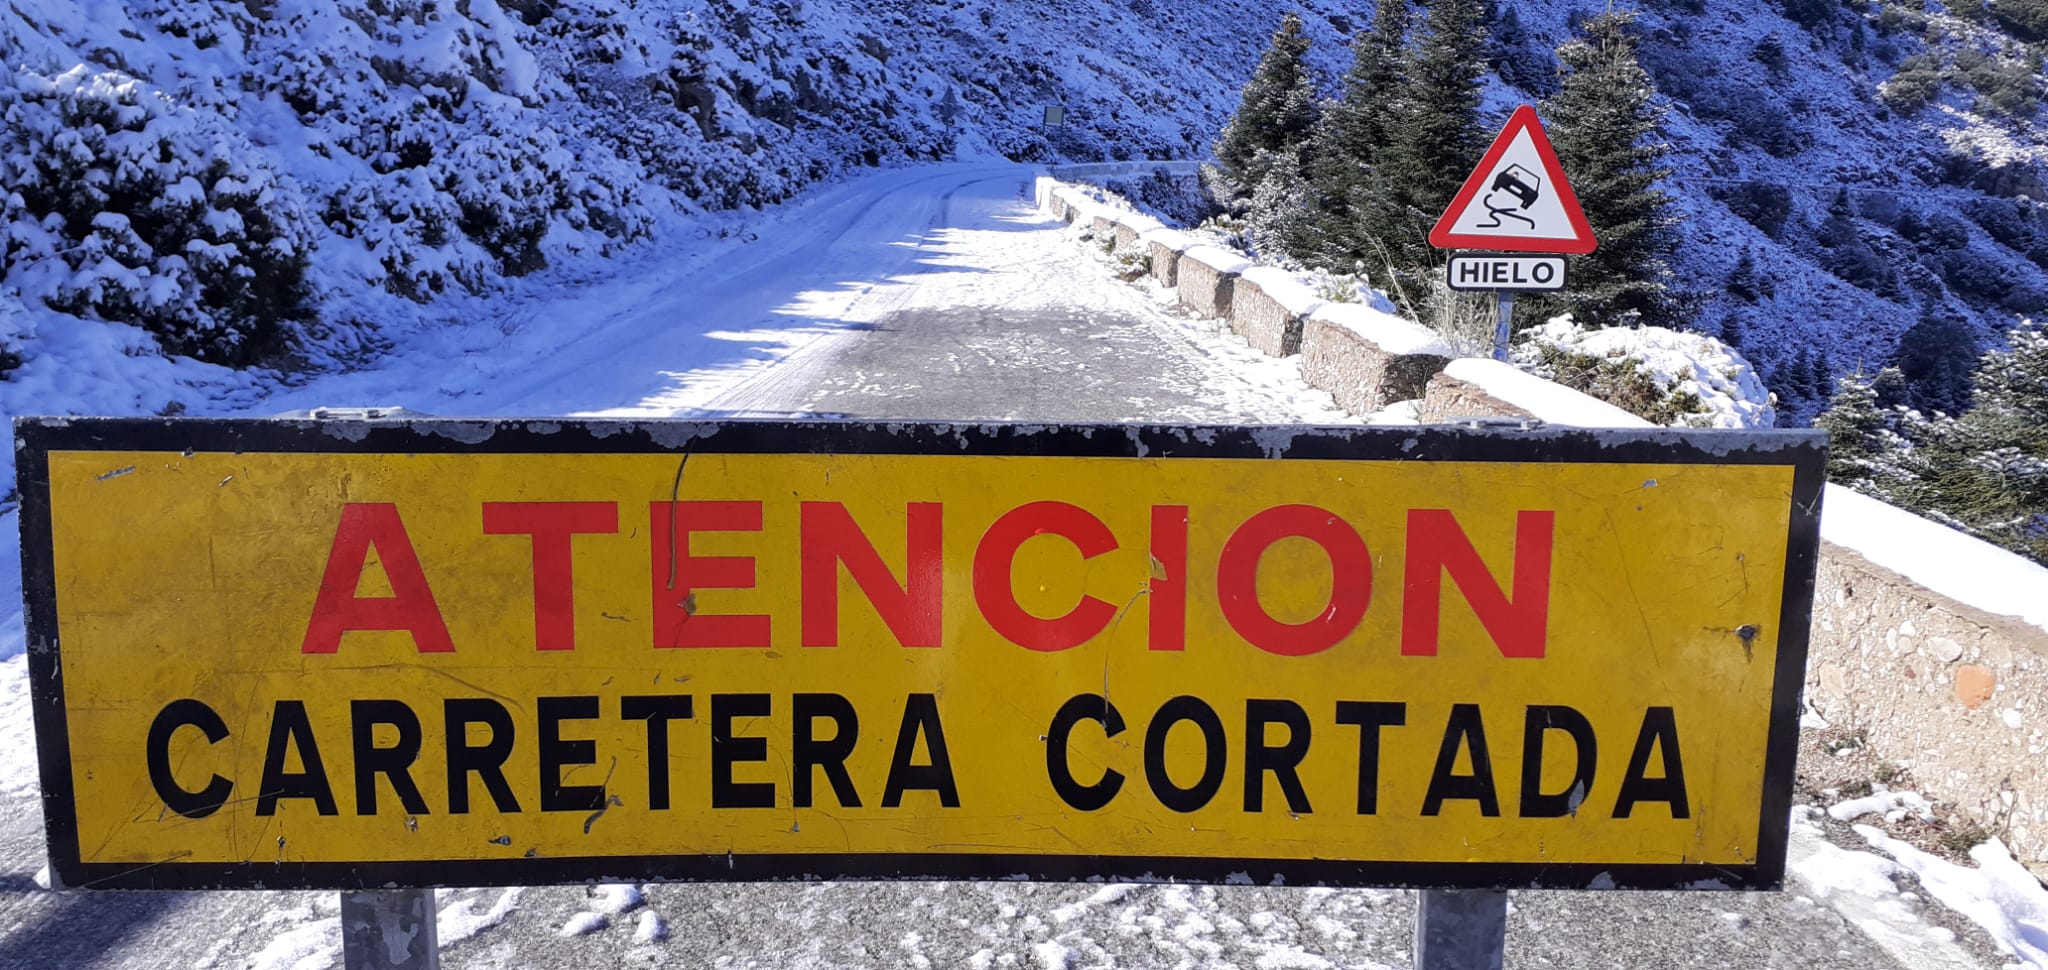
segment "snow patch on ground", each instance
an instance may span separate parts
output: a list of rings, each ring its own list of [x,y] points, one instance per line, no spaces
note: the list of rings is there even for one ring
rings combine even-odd
[[[668,927],[663,918],[651,909],[641,912],[637,919],[633,938],[636,943],[644,944],[660,942],[668,937]]]
[[[13,637],[12,655],[0,663],[0,730],[21,729],[20,742],[0,745],[0,793],[16,794],[35,790],[39,784],[37,751],[32,732],[32,700],[27,671],[26,657],[21,655],[17,637]],[[17,620],[0,621],[0,627],[19,625]]]
[[[1932,899],[1981,927],[1999,947],[2026,968],[2048,970],[2048,892],[1995,838],[1970,850],[1975,869],[1939,859],[1870,825],[1854,825],[1854,831],[1881,854],[1841,847],[1827,840],[1816,822],[1824,810],[1802,805],[1792,808],[1789,874],[1806,890],[1824,900],[1902,962],[1916,970],[1966,970],[1977,966],[1955,943],[1952,931],[1928,923],[1920,916],[1921,895],[1901,890],[1898,878],[1911,875]],[[1928,803],[1915,792],[1885,792],[1832,805],[1825,813],[1839,819],[1860,818],[1878,811],[1917,811]]]
[[[608,920],[602,914],[586,911],[572,915],[557,931],[558,935],[564,937],[575,937],[588,935],[608,926]]]
[[[2010,855],[2004,844],[1995,838],[1970,850],[1969,856],[1978,865],[1974,869],[1939,859],[1872,826],[1856,825],[1854,830],[1874,847],[1890,855],[1900,868],[1915,875],[1930,896],[1982,927],[2003,950],[2017,957],[2026,968],[2048,968],[2048,890]]]
[[[641,906],[644,902],[644,894],[641,887],[633,884],[605,884],[596,887],[596,895],[590,905],[594,911],[607,915],[620,915]]]
[[[490,908],[481,912],[475,910],[480,897],[467,897],[442,902],[437,918],[436,929],[440,945],[446,947],[470,938],[501,923],[517,911],[519,900],[525,889],[517,887],[502,890]]]
[[[1920,821],[1931,822],[1936,820],[1931,803],[1917,793],[1906,791],[1889,791],[1880,786],[1874,786],[1877,790],[1870,795],[1841,802],[1829,807],[1827,813],[1838,821],[1850,821],[1869,815],[1880,815],[1889,823],[1896,823],[1910,816]]]

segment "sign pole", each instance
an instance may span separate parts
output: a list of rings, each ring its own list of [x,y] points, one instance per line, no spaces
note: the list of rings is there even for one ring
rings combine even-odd
[[[347,890],[341,893],[340,921],[342,926],[344,970],[440,970],[434,889]]]
[[[1415,931],[1414,970],[1503,970],[1507,893],[1502,890],[1425,890],[1420,893]]]
[[[1496,294],[1497,304],[1497,319],[1492,357],[1496,360],[1504,362],[1509,361],[1509,346],[1511,335],[1512,308],[1515,294],[1514,290],[1497,290]]]

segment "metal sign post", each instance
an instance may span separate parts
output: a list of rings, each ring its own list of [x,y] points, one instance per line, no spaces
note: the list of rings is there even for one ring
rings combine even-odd
[[[343,970],[440,970],[435,893],[432,889],[347,890],[341,893],[340,921],[343,930]]]
[[[1501,890],[1428,890],[1420,893],[1415,931],[1414,962],[1416,970],[1501,970],[1504,958],[1507,893]]]
[[[1509,345],[1512,331],[1511,327],[1513,306],[1515,291],[1511,290],[1496,290],[1497,314],[1493,352],[1493,359],[1506,363],[1509,359]]]

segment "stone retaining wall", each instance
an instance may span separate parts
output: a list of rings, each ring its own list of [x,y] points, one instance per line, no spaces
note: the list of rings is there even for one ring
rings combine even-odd
[[[1233,306],[1235,285],[1240,274],[1234,269],[1220,268],[1197,251],[1191,250],[1179,258],[1175,288],[1178,301],[1198,315],[1209,318],[1228,318]]]
[[[1993,616],[1931,591],[1841,545],[1824,542],[1818,569],[1807,670],[1807,703],[1830,727],[1862,741],[1872,752],[1907,769],[1912,784],[1925,795],[1949,804],[1999,836],[2038,875],[2048,870],[2048,763],[2043,741],[2048,725],[2048,635],[2010,617]]]
[[[1256,280],[1240,276],[1233,288],[1228,316],[1230,328],[1255,348],[1269,356],[1285,356],[1299,353],[1302,331],[1302,320],[1264,290]]]
[[[1112,229],[1115,241],[1115,251],[1120,253],[1129,252],[1139,248],[1139,239],[1141,230],[1135,226],[1119,221],[1113,224]]]
[[[1312,316],[1304,323],[1301,368],[1304,379],[1313,386],[1329,390],[1341,408],[1353,414],[1371,414],[1396,401],[1424,398],[1427,385],[1445,367],[1449,354],[1395,354],[1352,328],[1319,316]]]
[[[1182,251],[1160,241],[1154,240],[1148,242],[1152,279],[1161,286],[1169,288],[1178,288],[1178,269],[1181,258]]]
[[[1418,420],[1425,424],[1453,423],[1466,420],[1492,417],[1535,418],[1529,411],[1492,396],[1479,386],[1438,373],[1427,381]]]

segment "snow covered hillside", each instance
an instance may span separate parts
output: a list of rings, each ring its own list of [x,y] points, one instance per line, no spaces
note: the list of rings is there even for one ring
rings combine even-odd
[[[1259,31],[1213,31],[1214,22],[1262,23],[1269,0],[1236,0],[1192,9],[1092,0],[1025,7],[994,3],[695,0],[281,0],[243,5],[202,0],[21,0],[0,12],[0,327],[0,374],[66,343],[52,332],[94,319],[139,325],[165,351],[228,365],[343,362],[384,345],[380,334],[446,293],[488,291],[502,279],[653,236],[677,213],[763,205],[854,168],[978,155],[1015,158],[1187,156],[1201,151],[1260,45]],[[1042,126],[1047,105],[1066,107],[1064,126]]]
[[[1972,368],[1981,345],[1999,342],[2018,315],[2037,316],[2048,301],[2048,220],[2039,119],[2042,78],[2037,51],[2011,34],[2034,2],[1952,3],[1876,0],[1648,0],[1642,4],[1642,60],[1670,107],[1665,126],[1674,150],[1665,186],[1686,218],[1676,265],[1681,283],[1700,309],[1696,326],[1738,345],[1781,399],[1780,422],[1804,424],[1834,390],[1829,375],[1874,371],[1896,359],[1918,382],[1915,404],[1939,407]],[[1502,73],[1522,85],[1497,87],[1501,107],[1546,89],[1546,51],[1568,31],[1571,18],[1603,6],[1589,3],[1514,4],[1519,32],[1496,30]]]
[[[60,384],[84,347],[293,371],[346,365],[387,347],[396,330],[432,325],[450,293],[491,293],[505,278],[614,254],[622,245],[701,230],[674,216],[768,203],[857,168],[990,155],[1025,161],[1201,156],[1222,126],[1274,23],[1299,10],[1329,84],[1349,59],[1344,40],[1371,18],[1371,5],[1330,0],[1060,0],[1039,4],[913,0],[278,0],[243,5],[202,0],[16,0],[0,19],[0,377]],[[1642,55],[1669,107],[1673,194],[1687,219],[1678,270],[1701,329],[1736,342],[1781,399],[1780,420],[1803,424],[1831,391],[1828,377],[1899,360],[1921,383],[1914,404],[1946,407],[1978,349],[2048,300],[2048,223],[2039,132],[2038,0],[1944,3],[1928,0],[1642,0]],[[1555,46],[1604,1],[1501,3],[1493,28],[1489,109],[1499,116],[1555,85]],[[172,407],[176,395],[127,393],[110,379],[85,398],[44,398],[46,408],[143,411]],[[243,385],[252,379],[183,365],[154,382]],[[137,328],[75,335],[82,321],[114,321]],[[1065,107],[1064,125],[1044,125],[1048,106]]]

